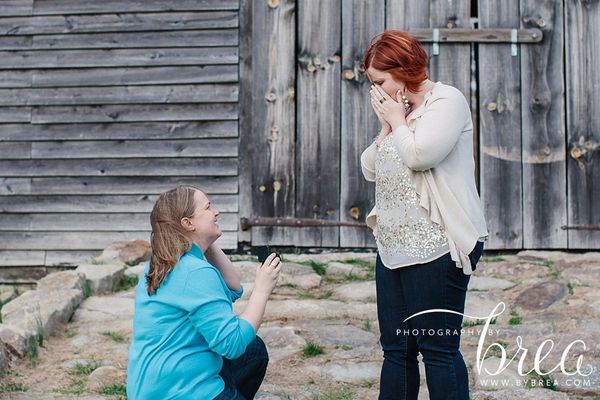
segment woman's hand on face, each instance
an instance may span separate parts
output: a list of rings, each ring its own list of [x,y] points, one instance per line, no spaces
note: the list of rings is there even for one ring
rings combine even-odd
[[[401,102],[398,102],[390,97],[379,85],[373,85],[370,93],[371,97],[371,104],[377,115],[382,117],[389,125],[392,131],[401,125],[407,125],[404,106]],[[396,93],[396,98],[400,98],[402,94],[400,90]]]
[[[381,128],[380,131],[380,135],[382,134],[386,134],[392,131],[392,129],[390,125],[374,106],[372,102],[371,103],[373,108],[380,123]],[[372,96],[372,92],[374,89],[372,86],[371,92],[371,96]]]
[[[275,253],[271,253],[267,258],[263,264],[257,266],[254,290],[262,293],[268,296],[272,292],[276,285],[282,264],[280,259]]]

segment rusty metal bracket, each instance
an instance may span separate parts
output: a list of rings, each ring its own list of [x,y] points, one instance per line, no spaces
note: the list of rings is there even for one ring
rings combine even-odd
[[[242,231],[248,230],[255,226],[272,227],[295,227],[299,228],[306,227],[338,227],[342,226],[349,227],[363,228],[367,227],[366,223],[323,220],[306,218],[283,218],[261,217],[245,218],[240,218],[240,226]]]

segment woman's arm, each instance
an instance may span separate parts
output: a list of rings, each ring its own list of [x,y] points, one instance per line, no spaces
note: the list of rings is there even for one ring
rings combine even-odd
[[[435,167],[448,156],[453,149],[462,133],[469,114],[469,109],[465,99],[457,96],[435,99],[429,106],[418,122],[414,136],[406,125],[401,125],[395,128],[392,138],[393,143],[406,165],[413,170],[422,171]]]
[[[234,291],[239,291],[241,288],[241,282],[234,266],[222,250],[213,242],[205,252],[205,256],[208,262],[217,268],[218,268],[226,283],[229,288]]]

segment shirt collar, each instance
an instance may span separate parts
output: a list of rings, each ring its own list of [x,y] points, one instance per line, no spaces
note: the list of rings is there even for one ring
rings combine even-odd
[[[194,243],[192,243],[191,249],[186,252],[186,253],[202,260],[205,260],[205,257],[201,249],[198,244]]]

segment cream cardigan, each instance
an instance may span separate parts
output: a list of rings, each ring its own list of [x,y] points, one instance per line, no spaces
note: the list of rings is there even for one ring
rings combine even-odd
[[[462,267],[465,274],[473,273],[468,255],[475,246],[478,240],[486,240],[488,233],[481,202],[477,192],[474,174],[475,168],[473,153],[473,128],[469,106],[463,94],[456,88],[437,82],[432,90],[426,94],[424,103],[410,114],[407,121],[408,125],[397,127],[391,134],[394,146],[405,164],[412,172],[412,180],[419,198],[419,204],[427,211],[431,221],[440,225],[446,230],[451,257],[458,267]],[[361,154],[361,167],[366,180],[375,181],[375,160],[378,152],[375,141]],[[373,229],[377,228],[377,210],[376,205],[367,217],[367,225]]]

